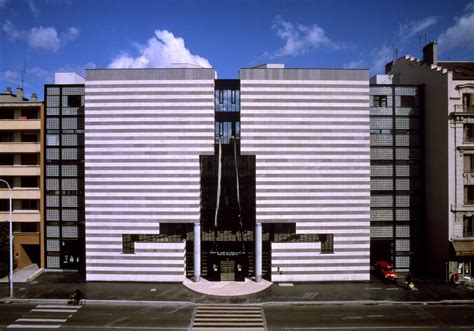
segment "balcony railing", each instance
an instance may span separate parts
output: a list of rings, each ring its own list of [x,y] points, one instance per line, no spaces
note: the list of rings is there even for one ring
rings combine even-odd
[[[456,112],[474,112],[474,106],[463,105],[461,104],[456,104],[458,105],[454,105],[455,111]]]

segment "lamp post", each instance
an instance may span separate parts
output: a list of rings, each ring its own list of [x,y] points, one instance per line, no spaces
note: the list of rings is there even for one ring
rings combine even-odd
[[[8,188],[9,192],[9,273],[10,295],[10,300],[13,299],[13,241],[12,220],[12,191],[10,186],[8,182],[0,178],[0,182],[2,182],[6,184]]]

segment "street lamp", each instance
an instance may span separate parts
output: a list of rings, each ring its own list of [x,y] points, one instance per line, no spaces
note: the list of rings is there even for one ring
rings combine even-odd
[[[12,191],[10,186],[8,182],[0,178],[0,182],[2,182],[6,184],[9,190],[9,252],[10,250],[9,259],[9,273],[10,293],[10,300],[14,299],[13,298],[13,241],[12,220]]]

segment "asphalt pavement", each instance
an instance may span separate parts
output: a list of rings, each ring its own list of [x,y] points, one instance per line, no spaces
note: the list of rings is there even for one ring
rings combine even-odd
[[[192,291],[180,283],[146,283],[124,282],[86,282],[80,274],[75,272],[45,272],[32,282],[14,284],[14,299],[21,303],[31,299],[46,300],[66,300],[76,289],[80,289],[89,303],[176,303],[193,303],[210,304],[215,303],[236,304],[289,304],[312,304],[325,303],[323,304],[363,303],[405,302],[414,303],[420,302],[447,303],[453,302],[462,303],[474,303],[474,287],[466,285],[455,285],[435,280],[419,278],[414,278],[417,290],[407,289],[402,279],[395,283],[382,281],[374,277],[368,282],[334,282],[279,284],[274,283],[268,288],[258,293],[235,297],[221,297],[206,295]],[[8,299],[9,291],[8,284],[0,284],[0,299],[4,302]]]

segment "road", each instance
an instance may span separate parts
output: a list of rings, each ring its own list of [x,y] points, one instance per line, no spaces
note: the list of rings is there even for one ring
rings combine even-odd
[[[241,320],[234,318],[235,327],[246,320],[245,311],[256,316],[256,307],[262,308],[264,321],[268,330],[411,330],[474,330],[474,305],[418,305],[399,304],[395,305],[253,305],[253,311],[240,305],[236,310],[241,309],[236,315],[242,315]],[[126,305],[120,304],[106,305],[88,304],[78,307],[47,304],[15,304],[0,304],[0,330],[19,328],[26,330],[52,329],[57,328],[71,330],[189,330],[193,324],[196,310],[202,309],[203,305]],[[207,307],[204,311],[212,317],[212,308]],[[30,328],[21,328],[27,324]],[[215,320],[223,320],[217,316]],[[205,330],[205,325],[200,329]]]
[[[318,305],[308,306],[265,306],[264,311],[268,330],[390,330],[462,330],[474,330],[474,305],[417,305],[399,304],[397,305],[332,305],[322,306]]]

